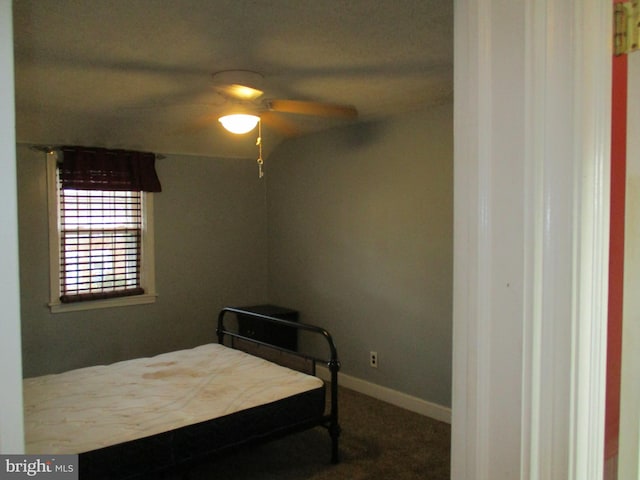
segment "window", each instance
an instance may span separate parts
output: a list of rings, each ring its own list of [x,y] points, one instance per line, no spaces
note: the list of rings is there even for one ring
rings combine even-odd
[[[60,245],[60,299],[63,304],[88,299],[98,299],[143,294],[144,290],[141,285],[142,200],[140,192],[129,192],[90,190],[58,189],[59,197],[58,206]]]
[[[152,193],[134,190],[120,186],[123,190],[104,190],[95,188],[105,188],[104,175],[100,175],[100,183],[96,185],[95,167],[91,172],[91,185],[85,188],[82,180],[74,179],[71,184],[80,188],[63,187],[65,176],[69,177],[69,171],[59,163],[57,153],[48,154],[51,275],[51,311],[56,312],[155,302],[153,251]]]

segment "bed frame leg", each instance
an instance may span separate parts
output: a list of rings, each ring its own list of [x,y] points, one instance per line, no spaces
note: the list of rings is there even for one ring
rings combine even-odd
[[[340,462],[339,451],[339,437],[341,430],[340,426],[336,422],[336,424],[332,423],[329,427],[329,433],[331,438],[332,446],[331,462],[334,464],[338,464]]]
[[[340,368],[340,364],[334,352],[328,365],[331,375],[331,403],[330,422],[328,428],[332,443],[332,453],[331,460],[333,464],[339,463],[339,438],[341,431],[338,419],[338,372]]]

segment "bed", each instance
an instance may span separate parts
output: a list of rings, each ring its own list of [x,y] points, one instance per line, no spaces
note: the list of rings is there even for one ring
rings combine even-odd
[[[329,434],[328,446],[331,462],[339,462],[338,383],[339,360],[331,335],[323,328],[229,307],[218,314],[217,342],[152,357],[129,360],[106,366],[94,366],[57,374],[24,379],[26,453],[44,455],[79,454],[80,478],[95,480],[158,478],[165,472],[188,471],[189,465],[256,443],[317,426],[327,427]],[[273,346],[262,341],[245,337],[226,325],[231,314],[251,316],[255,321],[272,323],[308,332],[325,340],[328,356],[321,358]],[[330,379],[327,383],[315,376],[318,361],[329,367]]]

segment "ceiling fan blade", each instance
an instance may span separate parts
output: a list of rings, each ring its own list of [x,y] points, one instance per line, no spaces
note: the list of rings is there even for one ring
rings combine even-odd
[[[330,104],[318,102],[280,99],[266,101],[267,108],[272,111],[305,115],[337,117],[352,119],[357,118],[358,114],[357,110],[351,106]]]
[[[264,125],[272,128],[276,130],[280,133],[288,137],[293,137],[298,136],[301,134],[300,130],[295,123],[283,117],[272,111],[266,111],[260,114],[261,121]]]

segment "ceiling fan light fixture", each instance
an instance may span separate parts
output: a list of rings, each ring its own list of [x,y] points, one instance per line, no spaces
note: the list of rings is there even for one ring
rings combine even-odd
[[[260,119],[259,116],[247,114],[232,114],[223,116],[218,119],[219,121],[227,131],[237,134],[244,134],[249,132],[255,128]]]
[[[263,95],[263,91],[250,86],[238,84],[232,84],[227,86],[224,90],[227,94],[237,98],[250,101],[258,98]]]

